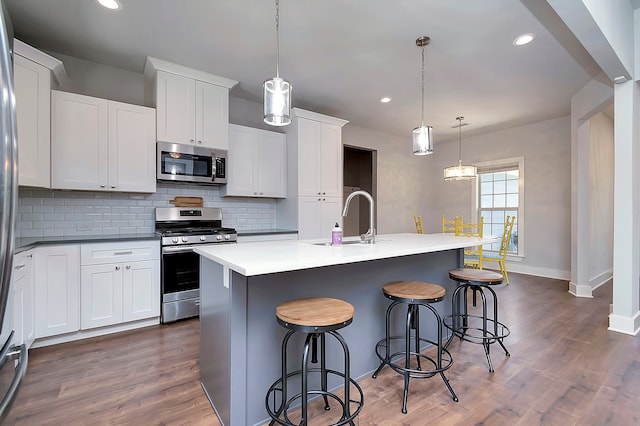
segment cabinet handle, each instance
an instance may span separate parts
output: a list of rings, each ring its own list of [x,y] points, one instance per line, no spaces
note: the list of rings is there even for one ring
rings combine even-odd
[[[15,270],[19,270],[24,268],[26,265],[24,264],[20,264],[22,265],[18,265],[14,267]]]
[[[100,185],[101,188],[105,188],[105,185]]]
[[[131,267],[130,265],[126,265],[126,269],[128,270],[132,268]]]
[[[323,197],[322,201],[326,201],[325,197],[324,199]]]
[[[318,201],[322,201],[322,199],[320,198],[318,198]]]
[[[194,139],[190,139],[190,143],[193,144],[195,143]]]
[[[263,195],[263,192],[258,193],[261,195]]]
[[[111,186],[112,190],[113,189],[117,187],[114,185]]]
[[[321,192],[318,192],[318,195],[322,195]]]
[[[196,143],[201,144],[202,144],[202,141],[200,140]]]
[[[326,192],[322,192],[322,195],[326,195]]]
[[[133,253],[132,251],[121,251],[119,252],[115,252],[112,254],[117,255],[129,255]]]
[[[115,266],[115,270],[118,271],[120,270],[120,266]]]
[[[257,192],[254,192],[254,195],[257,195]]]
[[[25,257],[30,258],[34,257],[33,256],[32,254],[29,254]]]

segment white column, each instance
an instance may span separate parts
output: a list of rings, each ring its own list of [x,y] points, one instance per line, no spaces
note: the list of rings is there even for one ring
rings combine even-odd
[[[614,273],[613,298],[613,310],[609,317],[609,330],[635,335],[640,331],[640,161],[640,123],[640,90],[637,82],[629,81],[614,86],[615,123],[614,150],[615,171],[614,176],[614,250],[613,269]]]

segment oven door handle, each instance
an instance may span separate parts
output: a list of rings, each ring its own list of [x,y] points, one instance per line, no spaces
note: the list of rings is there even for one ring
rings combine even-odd
[[[168,247],[163,247],[162,250],[162,254],[171,253],[176,253],[193,252],[193,246],[172,246]]]

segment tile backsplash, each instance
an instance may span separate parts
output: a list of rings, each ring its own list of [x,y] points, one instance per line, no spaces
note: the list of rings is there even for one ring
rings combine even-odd
[[[19,204],[16,237],[36,237],[117,234],[133,234],[150,233],[154,231],[154,211],[156,207],[171,207],[170,201],[177,195],[204,197],[205,207],[221,207],[223,214],[223,226],[236,228],[238,231],[272,229],[276,227],[276,199],[266,199],[221,197],[218,186],[195,186],[164,184],[158,184],[156,193],[152,194],[97,192],[53,190],[21,187],[19,191]]]

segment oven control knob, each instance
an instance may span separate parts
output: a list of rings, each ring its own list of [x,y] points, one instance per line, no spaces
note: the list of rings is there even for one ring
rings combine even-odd
[[[230,239],[230,235],[228,234],[227,234],[224,236],[225,240],[229,240]]]
[[[216,240],[222,240],[222,236],[221,235],[217,235],[216,238]]]
[[[177,243],[179,242],[179,238],[175,237],[173,239],[172,237],[172,241],[173,243]]]
[[[206,241],[206,236],[200,236],[199,240],[202,241]]]
[[[186,237],[182,237],[181,241],[185,243],[189,242],[188,241],[188,238]]]

